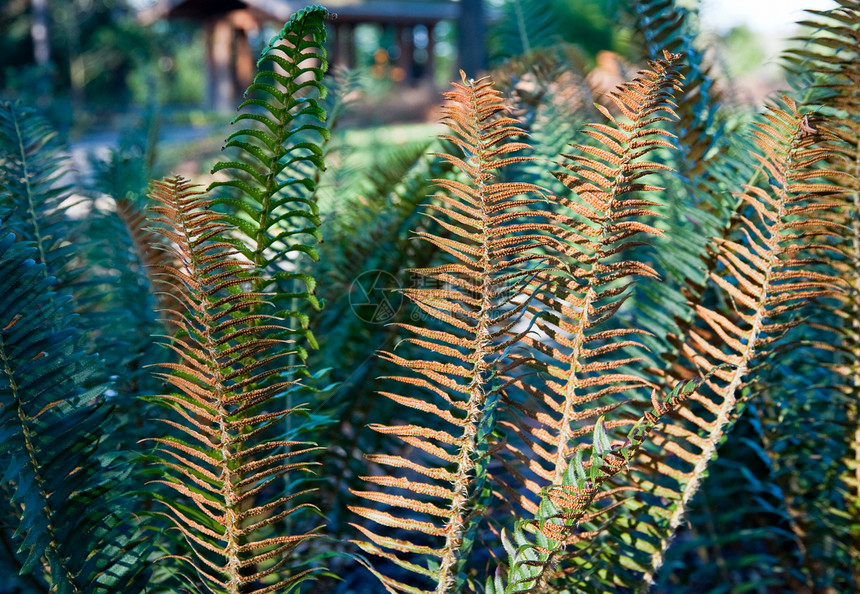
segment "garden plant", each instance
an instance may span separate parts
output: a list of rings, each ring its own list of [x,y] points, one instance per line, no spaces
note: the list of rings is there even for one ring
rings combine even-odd
[[[146,145],[129,145],[96,164],[94,188],[72,184],[63,147],[37,110],[14,102],[0,105],[0,592],[204,593],[367,592],[409,593],[852,592],[860,587],[860,2],[840,0],[832,11],[810,12],[804,35],[782,59],[792,86],[755,115],[739,114],[696,40],[694,14],[669,0],[638,0],[625,6],[643,67],[613,91],[594,94],[577,50],[555,38],[551,2],[510,0],[501,9],[514,16],[492,37],[497,59],[491,73],[461,73],[444,96],[445,135],[388,151],[363,173],[337,171],[345,147],[335,132],[354,85],[350,74],[326,72],[324,7],[311,6],[296,13],[265,49],[207,186],[174,174],[157,180]],[[382,317],[361,315],[355,297],[359,278],[390,279],[365,291],[366,306],[387,305]]]

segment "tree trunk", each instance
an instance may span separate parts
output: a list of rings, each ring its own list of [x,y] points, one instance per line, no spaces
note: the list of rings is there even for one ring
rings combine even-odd
[[[48,32],[48,13],[47,0],[32,0],[31,5],[31,25],[30,29],[33,42],[34,57],[37,65],[42,66],[47,65],[50,59],[50,44]]]

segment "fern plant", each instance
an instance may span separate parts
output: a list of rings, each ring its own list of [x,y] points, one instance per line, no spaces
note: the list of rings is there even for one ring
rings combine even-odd
[[[177,315],[180,332],[169,345],[180,356],[180,362],[161,365],[172,372],[163,377],[179,391],[159,398],[179,416],[163,421],[182,432],[183,438],[151,438],[162,446],[162,456],[173,475],[161,481],[188,500],[166,499],[172,520],[186,538],[194,554],[186,558],[208,591],[233,593],[288,591],[308,577],[309,569],[287,576],[281,571],[292,551],[313,534],[277,535],[270,528],[308,504],[297,504],[293,501],[301,492],[272,497],[271,492],[285,474],[307,472],[312,444],[281,438],[278,425],[285,416],[300,412],[271,405],[273,399],[293,384],[280,375],[291,370],[286,342],[272,336],[280,327],[270,322],[272,314],[256,313],[264,304],[260,293],[231,290],[256,279],[239,275],[255,268],[252,263],[234,259],[237,251],[221,239],[227,229],[209,209],[211,204],[198,189],[179,177],[153,184],[159,233],[169,241],[181,268],[167,266],[164,271],[177,289]]]
[[[594,120],[575,53],[556,45],[553,56],[513,58],[497,72],[519,100],[504,97],[487,77],[456,82],[443,109],[451,132],[432,145],[417,143],[366,173],[365,183],[345,185],[325,227],[318,203],[333,122],[325,123],[325,9],[313,6],[298,12],[267,47],[208,190],[176,175],[153,183],[147,206],[136,173],[151,169],[153,154],[104,164],[99,189],[115,198],[109,208],[92,212],[88,236],[66,214],[65,162],[44,121],[20,105],[0,105],[0,460],[0,585],[37,592],[337,592],[334,582],[316,579],[330,567],[355,591],[534,593],[711,590],[734,587],[792,591],[850,591],[857,588],[857,325],[860,262],[856,84],[860,7],[852,0],[815,15],[811,36],[789,55],[796,91],[769,106],[742,141],[724,117],[719,91],[696,43],[693,14],[666,0],[644,0],[628,6],[650,65],[595,108],[609,120],[585,125],[575,145],[558,149],[580,122]],[[394,274],[407,265],[414,270],[402,294],[413,304],[388,326],[364,327],[347,312],[350,273],[373,269]],[[548,42],[552,11],[510,1],[519,10],[523,48]],[[320,386],[328,365],[345,381],[340,392],[324,393]],[[153,425],[137,397],[158,403]],[[126,165],[134,172],[131,191],[121,178]],[[98,237],[123,237],[104,251]],[[737,149],[752,146],[750,166]],[[334,306],[320,316],[321,295]]]
[[[290,269],[286,264],[293,256],[302,253],[315,260],[319,257],[313,244],[321,240],[319,212],[315,199],[315,169],[323,169],[321,141],[330,137],[324,122],[327,115],[317,100],[326,94],[321,81],[326,69],[324,49],[326,9],[312,5],[296,13],[270,42],[258,62],[259,71],[247,92],[250,96],[239,107],[240,113],[233,122],[243,126],[228,137],[224,147],[236,154],[232,160],[217,162],[212,173],[225,172],[229,179],[212,181],[208,189],[231,188],[235,192],[218,198],[218,203],[229,205],[236,214],[228,213],[223,217],[242,234],[238,240],[227,238],[259,271],[253,285],[254,292],[276,287],[276,298],[280,304],[279,315],[300,325],[290,331],[304,335],[313,348],[317,345],[308,329],[308,315],[297,308],[297,302],[304,301],[318,309],[319,305],[314,295],[315,282],[312,276]]]
[[[648,455],[651,472],[645,474],[642,484],[646,490],[673,501],[673,511],[664,516],[667,523],[656,551],[651,556],[651,569],[646,571],[646,580],[658,569],[672,533],[677,529],[685,509],[700,484],[708,464],[725,433],[737,417],[744,380],[756,363],[787,330],[800,323],[794,313],[813,299],[838,294],[845,285],[829,270],[816,270],[819,250],[827,250],[832,226],[822,214],[840,205],[834,199],[842,188],[820,181],[837,173],[813,167],[833,154],[832,137],[823,127],[812,130],[791,99],[785,98],[785,108],[772,107],[765,123],[760,123],[753,133],[762,175],[768,179],[767,189],[748,185],[741,197],[750,210],[741,216],[742,225],[738,239],[726,238],[715,241],[720,269],[711,273],[711,280],[727,307],[719,312],[701,305],[695,305],[697,322],[689,329],[681,348],[686,366],[695,373],[721,363],[732,367],[719,372],[696,393],[697,408],[681,411],[685,422],[674,422],[664,439],[655,442],[674,455],[671,462],[661,455]],[[661,516],[651,511],[653,519]]]

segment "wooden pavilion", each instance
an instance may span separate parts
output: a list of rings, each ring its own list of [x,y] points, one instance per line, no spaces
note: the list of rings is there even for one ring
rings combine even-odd
[[[253,79],[255,57],[250,41],[268,23],[282,24],[296,11],[312,3],[322,4],[333,13],[330,23],[330,65],[355,66],[355,27],[364,24],[374,24],[394,31],[394,38],[399,50],[395,54],[398,68],[406,82],[414,84],[416,71],[425,79],[433,80],[433,36],[429,34],[426,61],[421,69],[415,68],[414,28],[421,25],[431,32],[434,26],[444,20],[461,22],[460,62],[469,62],[469,57],[483,46],[483,39],[472,31],[482,29],[482,23],[462,23],[464,6],[474,4],[474,0],[326,0],[314,2],[307,0],[158,0],[154,6],[141,11],[140,18],[145,24],[161,19],[188,19],[202,23],[206,33],[206,62],[210,108],[227,112],[236,105],[236,100]]]

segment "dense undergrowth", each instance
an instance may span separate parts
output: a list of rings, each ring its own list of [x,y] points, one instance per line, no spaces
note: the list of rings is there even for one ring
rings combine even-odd
[[[61,147],[46,121],[25,105],[0,104],[0,477],[0,590],[7,592],[489,592],[850,592],[860,588],[860,104],[860,2],[848,0],[804,23],[811,35],[783,58],[792,86],[753,118],[739,117],[695,41],[694,19],[670,0],[641,0],[626,7],[644,68],[608,94],[597,94],[576,48],[554,41],[553,22],[528,3],[509,0],[516,26],[493,37],[499,60],[488,77],[462,76],[445,96],[445,136],[388,150],[363,172],[337,169],[350,149],[332,135],[356,85],[354,73],[325,74],[325,9],[312,6],[297,13],[265,50],[208,188],[176,175],[156,180],[151,146],[132,142],[95,166],[95,187],[73,186]]]

